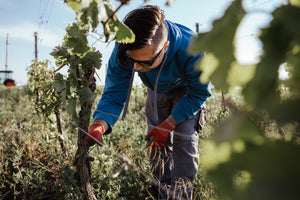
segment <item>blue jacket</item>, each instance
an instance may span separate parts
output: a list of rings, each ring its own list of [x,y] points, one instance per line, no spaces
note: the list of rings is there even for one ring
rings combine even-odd
[[[201,108],[206,99],[211,95],[207,84],[201,84],[199,81],[200,71],[194,69],[194,65],[203,55],[191,55],[186,52],[190,40],[193,35],[193,32],[185,26],[165,20],[165,22],[168,28],[168,34],[169,46],[167,52],[167,59],[159,77],[157,92],[160,93],[164,93],[174,88],[182,86],[187,86],[187,93],[178,103],[171,113],[175,120],[179,123],[194,116]],[[112,128],[116,122],[123,108],[125,102],[133,68],[133,62],[131,66],[125,66],[116,61],[115,57],[117,52],[117,45],[116,45],[109,60],[107,74],[105,82],[105,86],[102,97],[93,116],[96,119],[104,119],[110,126]],[[138,73],[143,83],[148,87],[153,90],[154,86],[160,66],[145,73],[139,71]],[[111,132],[111,129],[105,133],[107,134]]]

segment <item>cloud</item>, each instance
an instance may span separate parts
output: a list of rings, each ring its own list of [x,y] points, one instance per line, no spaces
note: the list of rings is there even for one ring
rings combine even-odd
[[[12,39],[19,39],[24,41],[33,42],[34,40],[34,32],[38,32],[38,41],[42,43],[38,44],[41,46],[47,47],[51,47],[51,48],[60,44],[64,35],[64,32],[59,29],[60,30],[50,31],[49,29],[41,27],[39,28],[37,24],[32,23],[28,22],[22,22],[24,23],[9,25],[4,25],[0,24],[0,34],[3,35],[7,33],[9,33],[9,38]]]

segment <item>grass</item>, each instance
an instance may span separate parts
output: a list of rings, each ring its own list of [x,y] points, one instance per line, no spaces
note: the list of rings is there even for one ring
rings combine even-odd
[[[77,130],[68,121],[68,117],[65,112],[61,113],[64,140],[67,150],[67,155],[62,154],[58,140],[58,134],[55,126],[37,115],[33,106],[34,98],[27,95],[27,89],[18,87],[7,88],[0,86],[0,124],[1,128],[0,137],[0,199],[82,199],[82,193],[79,181],[72,163],[77,145]],[[151,182],[135,170],[131,169],[121,164],[114,154],[128,157],[138,169],[150,175],[149,163],[145,147],[146,143],[144,139],[147,129],[144,112],[145,100],[145,88],[133,88],[134,95],[131,99],[129,110],[125,121],[118,120],[111,134],[104,137],[105,149],[97,146],[91,148],[90,155],[96,159],[92,163],[92,181],[97,199],[151,199],[147,192],[151,186]],[[207,101],[207,126],[201,135],[202,140],[208,137],[213,133],[214,128],[231,114],[222,107],[221,94],[216,93]],[[213,184],[208,182],[203,175],[200,169],[194,184],[194,199],[216,199],[216,193]],[[94,110],[102,90],[98,88],[98,98],[94,104]],[[239,100],[234,99],[234,103],[238,104]],[[230,95],[227,99],[233,99]],[[199,146],[201,154],[201,142]]]

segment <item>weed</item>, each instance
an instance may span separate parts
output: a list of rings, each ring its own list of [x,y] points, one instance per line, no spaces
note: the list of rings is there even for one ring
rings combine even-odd
[[[38,117],[34,108],[34,100],[27,95],[28,91],[26,87],[18,87],[8,88],[0,87],[0,124],[1,128],[0,139],[0,199],[68,199],[73,200],[82,199],[82,193],[80,184],[74,168],[71,164],[77,145],[77,131],[75,127],[70,125],[68,116],[64,111],[61,113],[63,134],[66,145],[67,155],[62,154],[58,140],[58,135],[55,125]],[[92,163],[92,182],[97,199],[150,199],[148,192],[152,185],[150,181],[135,170],[121,164],[118,158],[110,151],[105,148],[95,146],[90,148],[90,153],[95,159]],[[145,149],[146,143],[144,139],[147,132],[147,125],[144,110],[146,94],[145,87],[133,87],[134,96],[130,102],[126,120],[119,120],[114,127],[112,134],[104,136],[104,144],[114,152],[130,159],[132,163],[145,173],[150,175],[151,171],[147,153]],[[222,94],[216,93],[207,101],[207,125],[201,135],[202,140],[209,137],[215,127],[230,115],[230,108],[226,112],[222,112]],[[194,184],[194,199],[211,199],[216,197],[215,189],[212,183],[207,182],[200,169]],[[100,98],[103,88],[96,88],[97,98]],[[199,149],[201,154],[201,143]],[[93,111],[96,106],[96,99]]]

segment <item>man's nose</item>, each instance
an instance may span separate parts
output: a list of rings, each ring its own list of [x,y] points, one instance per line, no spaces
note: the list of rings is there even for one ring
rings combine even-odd
[[[143,67],[137,63],[134,63],[134,68],[136,71],[140,71]]]

